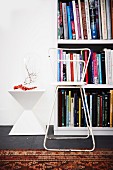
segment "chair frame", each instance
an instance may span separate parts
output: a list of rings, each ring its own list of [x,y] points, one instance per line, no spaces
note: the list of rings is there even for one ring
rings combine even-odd
[[[82,60],[70,60],[68,61],[78,62],[83,62],[84,66],[83,69],[82,78],[80,82],[75,82],[74,85],[69,86],[68,84],[67,84],[63,86],[62,87],[62,82],[61,85],[59,85],[60,83],[57,85],[56,85],[54,101],[52,109],[48,123],[48,126],[47,124],[45,135],[43,145],[46,150],[53,151],[93,151],[95,148],[95,141],[92,128],[92,123],[91,123],[89,111],[87,102],[85,89],[84,87],[85,83],[84,81],[87,70],[88,65],[91,53],[90,49],[88,48],[84,48],[72,49],[74,48],[70,49],[66,48],[67,49],[63,48],[53,48],[48,50],[59,50],[57,49],[66,50],[72,50],[76,51],[87,50],[89,51],[89,54],[88,59],[86,64],[85,66],[85,62]],[[66,137],[62,136],[58,137],[54,136],[55,137],[49,137],[48,134],[50,124],[53,112],[54,112],[55,104],[56,104],[57,92],[60,86],[61,89],[62,88],[71,87],[76,88],[80,88],[80,92],[83,105],[84,109],[84,111],[88,132],[87,136],[76,136],[72,137],[70,136]],[[67,149],[48,148],[46,145],[47,139],[86,139],[90,137],[91,134],[92,143],[93,145],[91,149],[87,148],[79,149],[71,149],[65,148]],[[56,62],[61,61],[66,61],[68,60],[56,60]]]

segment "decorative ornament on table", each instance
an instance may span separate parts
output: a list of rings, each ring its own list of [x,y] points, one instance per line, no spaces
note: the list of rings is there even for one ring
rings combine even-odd
[[[36,72],[36,66],[35,68],[36,61],[34,60],[35,58],[31,55],[32,56],[27,55],[24,59],[24,63],[26,75],[25,78],[24,83],[16,86],[14,86],[14,91],[16,89],[20,89],[26,91],[27,90],[31,90],[36,88],[38,87],[33,84],[36,82],[38,76],[38,72]]]

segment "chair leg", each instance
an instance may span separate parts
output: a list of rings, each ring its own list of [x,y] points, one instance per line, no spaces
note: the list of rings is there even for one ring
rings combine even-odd
[[[55,104],[56,100],[56,96],[58,95],[56,95],[58,88],[56,88],[55,96],[54,101],[53,107],[51,112],[50,117],[46,130],[45,134],[44,141],[43,145],[46,150],[53,151],[93,151],[95,148],[95,143],[93,134],[92,129],[90,118],[89,113],[89,111],[86,98],[85,89],[80,87],[81,96],[84,108],[84,110],[86,121],[87,126],[88,130],[88,135],[84,137],[51,137],[53,138],[49,137],[48,137],[48,133],[51,120],[53,111],[54,109]],[[47,140],[48,139],[85,139],[89,137],[90,135],[91,133],[93,144],[93,148],[91,149],[55,149],[47,148],[46,144]],[[90,124],[89,126],[88,122],[89,120]],[[87,111],[87,115],[86,113]],[[88,114],[88,118],[87,116]]]

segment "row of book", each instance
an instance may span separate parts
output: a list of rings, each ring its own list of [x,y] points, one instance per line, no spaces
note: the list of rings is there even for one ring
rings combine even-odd
[[[86,127],[86,122],[84,108],[85,107],[82,102],[81,96],[79,92],[80,91],[78,91],[74,89],[59,89],[58,92],[58,126],[61,127]],[[86,93],[86,95],[89,111],[90,115],[90,119],[93,127],[113,127],[113,90],[105,91],[101,90],[93,91],[93,90]]]
[[[85,80],[87,84],[113,84],[113,50],[109,49],[105,49],[102,51],[97,52],[93,51],[91,51],[91,53],[89,61],[88,62],[89,52],[88,50],[80,50],[79,53],[78,53],[74,51],[71,52],[67,50],[58,49],[57,62],[57,81],[64,81],[71,82],[69,81],[79,82],[81,81],[84,75],[84,72],[86,68],[86,64],[88,66],[86,72],[85,76]],[[84,60],[84,65],[83,63]]]
[[[65,1],[67,0],[59,0],[58,3],[57,20],[58,18],[58,39],[77,39],[75,40],[82,39],[113,39],[113,0],[71,0]]]

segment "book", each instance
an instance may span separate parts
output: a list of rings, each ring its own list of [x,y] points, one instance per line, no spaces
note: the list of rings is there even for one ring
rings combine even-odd
[[[82,17],[82,13],[81,4],[81,0],[78,0],[79,13],[80,18],[80,22],[81,34],[81,38],[84,39],[83,30],[83,26]]]
[[[59,40],[60,38],[60,3],[58,1],[57,6],[57,36]]]
[[[100,0],[101,12],[102,26],[102,35],[103,39],[107,39],[107,28],[106,15],[106,0]]]
[[[64,39],[68,39],[68,27],[67,18],[67,14],[66,3],[62,3],[62,7],[63,17],[63,21],[64,35]]]
[[[60,10],[60,39],[64,39],[64,35],[63,24],[63,19],[62,6],[62,2],[60,0],[59,4],[60,8],[59,6]]]
[[[111,37],[113,40],[113,0],[111,0],[110,3],[110,7],[111,19]]]
[[[110,90],[110,127],[113,127],[113,90]]]
[[[82,21],[83,35],[83,39],[88,39],[87,29],[86,18],[85,4],[84,0],[81,0],[81,13]]]
[[[106,22],[107,26],[107,39],[111,39],[111,17],[110,4],[110,0],[106,0],[106,20],[107,24]]]
[[[86,19],[87,33],[88,39],[91,39],[91,34],[90,21],[89,8],[89,4],[88,0],[84,0],[85,5],[85,9]]]
[[[58,127],[62,127],[62,92],[60,91],[58,91]]]
[[[70,53],[70,61],[71,59],[70,64],[71,76],[71,81],[74,81],[74,71],[73,58],[73,53]]]
[[[67,13],[68,27],[68,38],[71,39],[72,39],[72,31],[71,20],[70,7],[68,3],[66,7],[67,7]]]
[[[70,11],[71,24],[72,32],[72,39],[76,39],[75,25],[74,20],[73,7],[71,0],[69,3]]]
[[[91,35],[92,39],[97,39],[97,32],[96,19],[96,14],[95,1],[93,0],[89,0],[89,4],[90,18],[90,23],[91,31]]]
[[[75,0],[72,0],[73,12],[74,21],[75,31],[76,38],[78,41],[78,33],[77,20],[76,7],[75,9],[76,3],[75,5]]]

